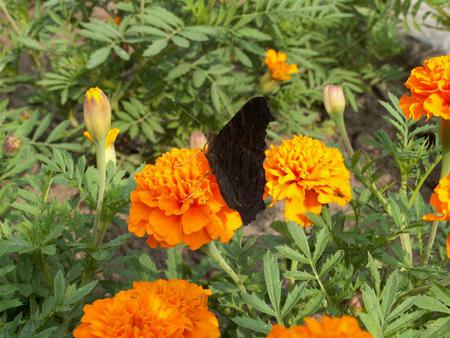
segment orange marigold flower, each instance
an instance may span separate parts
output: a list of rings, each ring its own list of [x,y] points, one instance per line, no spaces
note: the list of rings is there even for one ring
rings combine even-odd
[[[174,148],[157,159],[155,165],[146,165],[140,172],[135,175],[137,187],[131,194],[131,206],[128,227],[129,231],[140,237],[148,235],[147,243],[151,246],[173,247],[180,243],[184,243],[194,250],[211,241],[218,238],[223,242],[229,242],[235,231],[242,223],[239,213],[229,208],[223,199],[217,182],[204,153],[201,149],[178,149]]]
[[[298,66],[295,64],[286,64],[287,57],[286,53],[278,52],[272,49],[268,49],[266,53],[265,62],[269,69],[272,79],[280,81],[287,80],[291,78],[290,74],[298,73]]]
[[[440,180],[438,185],[436,186],[432,195],[430,199],[430,203],[434,208],[438,214],[427,214],[423,216],[423,220],[430,221],[435,221],[433,220],[442,221],[450,221],[450,174]]]
[[[79,325],[73,332],[74,338],[102,338],[107,337],[111,338],[158,337],[183,338],[216,338],[220,336],[218,321],[215,315],[209,311],[207,306],[208,296],[212,294],[210,290],[206,290],[195,284],[190,283],[184,280],[158,280],[153,282],[134,282],[132,289],[120,292],[112,298],[101,299],[84,306],[84,314]]]
[[[306,211],[319,215],[324,204],[333,203],[343,206],[351,200],[350,173],[345,166],[342,154],[335,148],[330,148],[320,141],[304,136],[294,136],[291,140],[286,140],[279,146],[271,146],[266,152],[266,159],[264,164],[266,180],[266,194],[272,196],[272,204],[280,200],[285,200],[285,218],[305,226],[311,224],[310,220],[305,216]]]
[[[424,116],[430,118],[433,116],[438,116],[444,119],[450,119],[450,54],[448,55],[435,57],[425,60],[422,66],[414,68],[406,82],[405,85],[410,90],[411,96],[404,94],[401,98],[399,104],[402,110],[407,117],[413,119],[419,119]]]
[[[305,326],[296,326],[289,328],[285,328],[277,324],[272,327],[272,330],[266,338],[372,338],[371,334],[361,329],[356,318],[349,316],[345,316],[338,318],[324,316],[319,319],[315,319],[311,317],[305,317]]]

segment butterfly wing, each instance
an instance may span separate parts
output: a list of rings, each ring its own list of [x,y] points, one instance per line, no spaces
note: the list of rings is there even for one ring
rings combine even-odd
[[[274,120],[266,100],[262,97],[255,97],[248,101],[239,111],[209,143],[206,155],[218,182],[222,196],[229,207],[239,212],[244,224],[249,224],[264,207],[263,195],[266,182],[264,173],[263,164],[265,157],[265,144],[266,129],[269,122]]]

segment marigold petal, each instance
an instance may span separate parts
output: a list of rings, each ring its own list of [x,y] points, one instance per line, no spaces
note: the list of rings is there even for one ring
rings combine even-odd
[[[149,222],[152,226],[155,233],[159,235],[170,245],[175,245],[181,241],[182,237],[182,230],[179,224],[180,221],[178,216],[167,215],[162,211],[158,209],[153,209],[149,216]]]
[[[181,216],[181,220],[183,228],[183,232],[187,235],[200,230],[206,226],[209,222],[209,218],[202,212],[200,208],[196,207],[191,207]]]

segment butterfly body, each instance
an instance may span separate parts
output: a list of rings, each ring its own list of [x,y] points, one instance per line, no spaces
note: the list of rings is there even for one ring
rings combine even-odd
[[[267,124],[274,120],[265,98],[255,97],[248,101],[217,135],[210,140],[206,156],[218,182],[222,196],[229,207],[239,212],[244,224],[248,224],[255,219],[257,214],[265,208],[263,197],[266,181],[263,166],[266,145],[265,140]]]

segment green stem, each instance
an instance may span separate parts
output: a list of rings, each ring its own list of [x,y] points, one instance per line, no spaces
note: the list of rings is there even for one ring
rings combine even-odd
[[[102,222],[102,211],[104,196],[106,181],[105,141],[107,141],[103,137],[96,145],[96,150],[97,166],[99,178],[99,187],[97,203],[96,212],[94,223],[94,235],[96,247],[100,246],[103,240],[104,233],[106,232],[105,226]]]
[[[433,163],[421,178],[417,186],[413,192],[408,202],[408,208],[411,208],[419,194],[421,188],[425,182],[428,177],[434,169],[440,162],[442,159],[442,155],[439,155]]]
[[[341,114],[333,114],[332,117],[337,127],[340,134],[349,157],[353,156],[354,152],[354,151],[350,142],[346,128],[344,120],[344,115],[343,113]]]
[[[440,118],[440,136],[442,151],[442,157],[441,170],[440,177],[441,179],[447,176],[450,170],[450,120]],[[439,223],[438,221],[433,221],[429,239],[427,245],[424,263],[426,264],[428,262],[434,243]]]
[[[326,312],[329,313],[328,308],[330,306],[334,308],[334,305],[331,299],[318,274],[314,263],[312,261],[310,264],[315,276],[318,283],[327,300],[328,303],[326,308],[325,309]]]
[[[215,244],[215,241],[211,241],[208,245],[206,250],[208,254],[219,266],[225,273],[227,273],[237,286],[242,293],[248,293],[244,285],[239,277],[236,273],[225,260],[222,256],[217,247]]]

